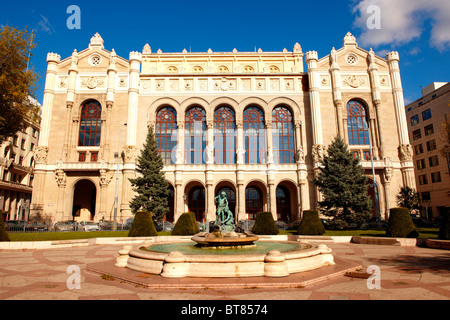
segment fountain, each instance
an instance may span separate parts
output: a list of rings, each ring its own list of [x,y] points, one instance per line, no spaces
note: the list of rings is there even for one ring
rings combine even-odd
[[[334,265],[334,259],[329,248],[323,244],[315,246],[311,244],[292,241],[269,241],[261,239],[250,232],[236,233],[233,215],[228,206],[228,202],[225,193],[221,193],[215,199],[217,204],[216,219],[213,232],[209,233],[204,232],[194,235],[189,242],[173,242],[153,244],[135,247],[125,246],[119,252],[116,264],[117,267],[125,267],[137,271],[158,275],[169,278],[194,277],[229,277],[233,278],[263,276],[272,277],[284,277],[290,274],[312,270],[325,266]]]

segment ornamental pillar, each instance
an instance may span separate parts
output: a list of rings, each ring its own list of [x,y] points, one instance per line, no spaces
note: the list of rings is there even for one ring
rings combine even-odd
[[[402,168],[401,169],[404,186],[408,186],[414,188],[415,186],[414,168],[412,160],[413,152],[409,140],[404,103],[403,91],[401,82],[399,66],[399,53],[394,51],[386,54],[386,58],[388,62],[389,66],[391,81],[393,90],[394,104],[396,115],[397,125],[399,137],[399,156]]]
[[[311,117],[312,125],[313,145],[322,145],[323,143],[322,131],[321,118],[320,107],[319,84],[319,77],[317,69],[318,55],[316,51],[310,51],[305,54],[306,61],[308,68],[308,72],[310,91],[310,95]]]
[[[341,83],[340,68],[337,62],[337,52],[333,46],[332,52],[331,50],[330,57],[331,65],[330,69],[333,94],[333,100],[336,110],[337,119],[338,127],[338,135],[342,138],[344,138],[344,130],[342,114],[342,104]]]
[[[130,64],[129,80],[128,101],[127,133],[126,142],[126,146],[136,146],[137,126],[138,109],[139,87],[140,65],[141,65],[142,57],[141,53],[137,52],[130,52],[129,58]]]
[[[36,149],[35,159],[36,163],[34,174],[34,190],[32,194],[32,202],[30,210],[30,216],[32,217],[36,215],[44,214],[43,194],[45,191],[44,185],[45,181],[45,166],[47,162],[49,146],[49,136],[51,124],[53,102],[55,93],[57,65],[60,61],[60,55],[53,53],[47,53],[47,70],[42,109],[42,115],[41,128],[38,146]]]

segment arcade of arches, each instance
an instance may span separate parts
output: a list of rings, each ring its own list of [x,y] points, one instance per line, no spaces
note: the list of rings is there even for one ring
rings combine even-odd
[[[170,185],[169,210],[165,220],[176,221],[183,212],[192,211],[198,220],[215,220],[215,196],[224,190],[236,220],[254,219],[257,212],[270,211],[275,219],[288,222],[298,220],[304,210],[316,208],[322,196],[312,182],[327,146],[338,135],[344,139],[353,155],[359,158],[367,176],[371,177],[373,163],[377,192],[369,191],[372,197],[377,194],[381,217],[386,217],[395,203],[395,195],[402,186],[415,187],[414,167],[406,120],[397,52],[389,52],[384,58],[359,47],[354,36],[349,33],[343,38],[343,46],[320,59],[316,51],[303,52],[298,42],[291,52],[287,49],[277,52],[220,52],[174,53],[155,52],[147,44],[141,52],[133,51],[126,58],[106,49],[99,33],[93,36],[87,48],[62,59],[55,52],[47,55],[47,74],[43,100],[41,129],[35,155],[35,164],[30,216],[48,217],[55,221],[68,220],[75,214],[87,214],[92,219],[113,220],[113,209],[117,198],[117,218],[123,221],[133,216],[129,204],[134,194],[130,180],[136,176],[137,158],[146,138],[148,129],[152,127],[164,166],[163,170]]]

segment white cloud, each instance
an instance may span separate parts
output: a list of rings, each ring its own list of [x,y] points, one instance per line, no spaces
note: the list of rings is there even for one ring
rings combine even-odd
[[[371,45],[376,47],[382,45],[390,44],[399,45],[408,43],[416,38],[420,38],[423,33],[424,22],[429,22],[432,27],[430,41],[430,45],[442,51],[443,50],[450,47],[450,1],[434,0],[356,0],[352,11],[356,15],[354,25],[363,31],[358,39],[362,45],[367,46]],[[380,9],[380,16],[381,22],[380,29],[369,29],[367,25],[368,19],[372,16],[373,12],[367,12],[367,8],[372,5],[377,5]]]
[[[40,14],[41,20],[38,22],[37,27],[37,31],[43,31],[47,33],[47,34],[51,34],[55,32],[55,31],[52,27],[49,21],[45,16],[41,15]]]

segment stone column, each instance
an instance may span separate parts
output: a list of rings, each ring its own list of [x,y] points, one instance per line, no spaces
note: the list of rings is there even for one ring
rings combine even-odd
[[[375,107],[375,115],[371,116],[371,121],[370,126],[373,127],[372,133],[377,133],[375,137],[378,137],[379,139],[375,145],[376,138],[372,139],[374,141],[373,145],[374,149],[378,152],[378,159],[383,159],[384,155],[384,147],[381,133],[381,129],[379,125],[381,122],[379,117],[380,113],[379,111],[379,107],[381,103],[380,86],[378,72],[378,68],[375,62],[375,54],[371,48],[368,55],[369,63],[369,75],[371,83],[372,91],[372,97],[373,103]],[[377,124],[378,122],[378,132],[376,132]],[[375,117],[379,121],[375,121]]]
[[[138,107],[139,91],[139,85],[140,67],[142,59],[141,53],[137,52],[130,52],[129,58],[130,64],[129,80],[128,101],[127,133],[126,142],[126,146],[136,146],[137,128]]]
[[[58,68],[57,65],[60,61],[60,55],[53,53],[48,53],[47,58],[47,70],[42,109],[42,118],[40,134],[39,139],[39,147],[48,147],[48,143],[51,125],[52,112],[53,106],[53,101],[55,93],[56,77],[56,73]]]
[[[140,67],[142,59],[142,54],[139,52],[130,52],[129,58],[130,64],[129,80],[128,101],[127,131],[126,144],[123,150],[124,156],[122,188],[122,196],[120,208],[120,220],[131,216],[131,210],[129,206],[129,201],[131,200],[132,194],[131,183],[129,182],[129,178],[134,178],[135,172],[135,164],[137,148],[136,146],[137,130],[138,105],[139,93],[139,85]]]
[[[313,145],[322,145],[323,143],[322,131],[321,118],[320,103],[319,86],[319,76],[317,70],[318,55],[316,51],[310,51],[305,54],[306,61],[308,68],[308,72],[310,91],[310,95],[311,117],[312,125]]]
[[[110,142],[111,120],[111,115],[112,109],[114,105],[115,91],[115,84],[117,71],[116,66],[116,54],[114,48],[110,54],[110,64],[107,70],[107,86],[106,109],[106,122],[105,129],[102,135],[105,137],[104,143],[103,159],[108,161],[110,156]]]
[[[47,70],[42,109],[42,115],[41,128],[38,146],[36,149],[35,159],[36,163],[34,174],[34,185],[32,197],[32,203],[30,211],[30,215],[31,217],[45,213],[44,212],[44,208],[43,197],[45,190],[44,186],[46,171],[45,172],[49,147],[49,138],[51,123],[54,96],[55,92],[57,65],[60,61],[60,55],[53,53],[48,53],[47,58]]]
[[[76,84],[76,81],[79,70],[78,69],[78,54],[76,50],[72,54],[71,61],[71,65],[69,69],[69,76],[67,93],[66,106],[66,122],[64,142],[63,149],[63,155],[62,159],[67,162],[70,157],[70,148],[69,148],[71,133],[72,135],[71,125],[73,109]]]
[[[174,221],[176,222],[183,212],[185,212],[184,193],[184,191],[182,187],[181,181],[176,181],[175,188],[175,204]]]
[[[342,104],[341,83],[340,68],[337,62],[337,52],[333,46],[330,56],[331,65],[330,69],[332,86],[333,94],[333,100],[336,110],[337,121],[338,129],[338,134],[342,139],[344,136],[344,130],[342,114]]]
[[[396,115],[397,125],[399,137],[399,152],[402,168],[401,168],[404,186],[408,186],[415,188],[414,168],[412,160],[412,148],[409,142],[409,139],[407,127],[404,99],[399,67],[399,53],[394,51],[386,54],[386,58],[388,62],[389,66],[392,88],[393,88],[394,104]]]
[[[55,180],[58,186],[58,196],[55,219],[58,220],[66,220],[70,219],[70,215],[69,213],[65,213],[64,203],[64,199],[66,183],[66,174],[63,170],[59,169],[55,170]]]
[[[177,124],[177,141],[175,153],[175,163],[177,166],[177,170],[179,169],[178,167],[182,168],[182,165],[186,164],[185,163],[185,135],[184,122],[182,121],[178,121]]]

